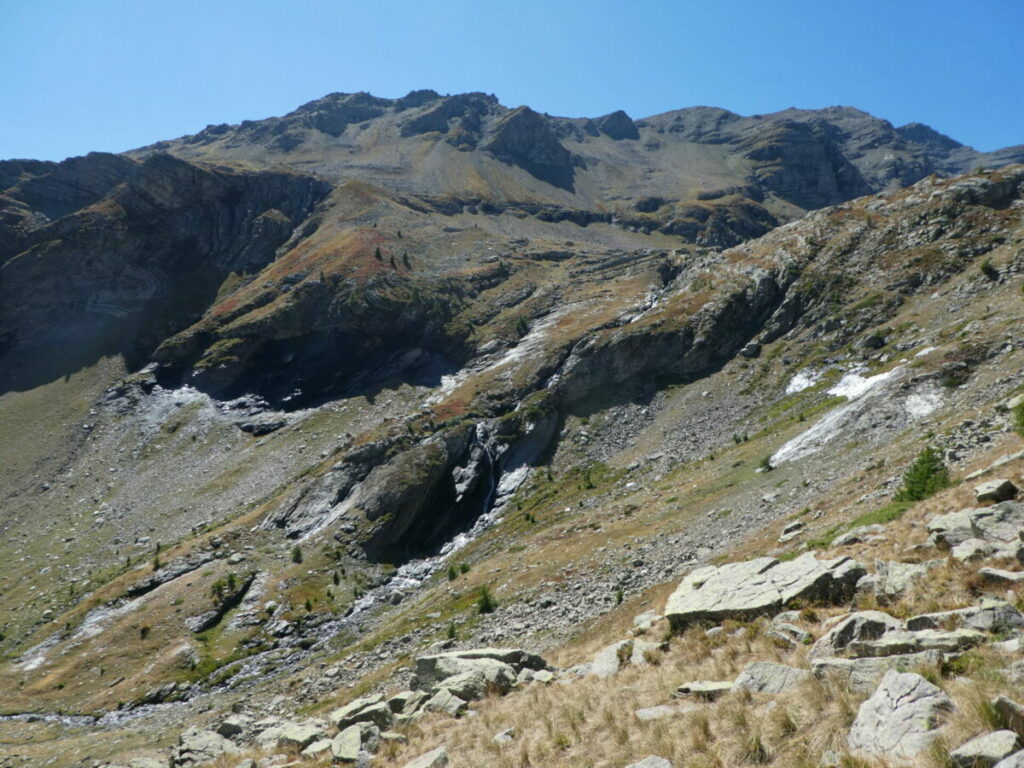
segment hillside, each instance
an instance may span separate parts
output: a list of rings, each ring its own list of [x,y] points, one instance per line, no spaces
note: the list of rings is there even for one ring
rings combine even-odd
[[[322,743],[301,764],[329,763],[335,726],[382,721],[347,733],[356,751],[378,738],[373,765],[400,765],[444,743],[453,765],[625,765],[653,753],[681,766],[895,759],[863,752],[850,728],[874,687],[812,681],[816,644],[848,610],[889,611],[892,632],[915,633],[917,615],[972,606],[989,594],[1017,603],[1018,575],[978,576],[982,567],[1019,574],[1006,534],[1024,527],[1017,502],[1005,501],[1005,531],[973,523],[977,549],[961,558],[926,525],[937,515],[980,504],[966,475],[1011,456],[989,475],[1021,484],[1022,303],[1024,172],[1020,147],[982,155],[918,124],[898,128],[849,107],[748,117],[700,107],[633,121],[622,112],[586,121],[502,107],[492,96],[416,92],[400,100],[333,94],[282,117],[218,127],[118,156],[96,154],[59,163],[0,162],[0,557],[0,679],[6,766],[124,764],[131,758],[187,766],[209,747],[225,766]],[[694,619],[664,620],[667,598],[695,568],[768,556],[806,565],[809,552],[856,561],[867,580],[800,594],[799,603],[718,615],[702,595]],[[1012,649],[1021,621],[956,647],[903,638],[917,657],[900,668],[921,672],[958,706],[940,741],[948,751],[991,724],[970,708],[987,695],[1012,694]],[[666,704],[684,682],[733,680],[753,660],[809,671],[781,706],[727,685],[720,703],[692,701],[638,722],[632,711]],[[915,504],[896,498],[909,464],[928,445],[949,467],[953,486]],[[452,720],[450,698],[419,711],[404,690],[462,691],[476,715]],[[415,659],[488,646],[519,648],[482,665]],[[339,706],[376,691],[392,698],[328,718]],[[173,753],[186,728],[216,728],[235,741],[193,734]],[[438,689],[444,664],[463,687]],[[888,573],[913,574],[887,593]],[[491,737],[514,725],[505,747]]]

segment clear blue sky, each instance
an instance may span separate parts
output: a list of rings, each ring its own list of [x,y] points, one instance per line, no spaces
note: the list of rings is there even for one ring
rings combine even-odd
[[[716,105],[745,114],[771,112],[791,106],[814,108],[837,104],[856,106],[898,124],[917,120],[983,150],[1024,142],[1024,0],[582,0],[0,0],[0,157],[59,159],[93,150],[120,151],[199,130],[206,125],[282,114],[305,102],[334,91],[363,91],[392,98],[421,87],[449,93],[477,90],[496,94],[503,103],[566,116],[597,116],[622,107],[635,118],[690,105]]]

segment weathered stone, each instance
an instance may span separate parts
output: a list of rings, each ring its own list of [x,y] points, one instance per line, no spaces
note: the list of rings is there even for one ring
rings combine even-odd
[[[746,665],[733,684],[734,688],[748,690],[755,693],[777,694],[797,685],[809,678],[810,674],[807,670],[795,668],[771,662],[753,662]]]
[[[336,735],[330,744],[331,753],[335,761],[344,762],[358,762],[363,755],[375,753],[379,747],[382,733],[374,723],[360,722],[344,729]]]
[[[424,710],[430,712],[443,712],[455,717],[460,715],[465,712],[468,707],[467,702],[446,689],[442,688],[429,700],[424,704]]]
[[[360,712],[383,701],[383,695],[377,694],[359,698],[342,707],[331,712],[328,716],[328,721],[334,726],[340,729],[346,727],[349,723],[349,719]],[[341,725],[344,721],[345,725]]]
[[[646,611],[634,617],[633,622],[634,630],[641,633],[647,631],[652,626],[663,618],[661,615],[653,611]]]
[[[884,526],[880,524],[871,524],[873,525],[860,526],[836,537],[830,544],[831,548],[850,545],[862,542],[866,537],[879,535],[885,532]]]
[[[902,759],[913,758],[925,750],[936,737],[940,716],[953,709],[953,703],[945,693],[919,675],[891,670],[886,673],[875,692],[861,706],[849,732],[848,741],[851,750],[876,757]]]
[[[996,764],[994,768],[1024,768],[1024,750],[1021,750],[1005,758]]]
[[[995,550],[995,546],[991,543],[983,539],[977,538],[970,538],[965,540],[953,547],[951,553],[953,558],[961,562],[968,562],[979,559],[982,559],[992,554]]]
[[[341,730],[358,723],[365,722],[373,723],[382,730],[390,729],[394,722],[394,715],[388,703],[378,700],[375,704],[361,706],[345,716],[341,714],[342,710],[334,711],[329,717],[333,725]]]
[[[218,724],[215,730],[218,734],[226,738],[233,738],[240,735],[253,725],[253,718],[245,715],[238,714],[234,714],[227,717]]]
[[[871,610],[853,613],[843,618],[816,641],[809,652],[810,657],[836,655],[842,652],[854,641],[875,640],[890,632],[903,630],[903,623],[884,612]]]
[[[300,752],[304,757],[311,758],[318,758],[331,752],[333,741],[329,739],[322,738],[315,741]]]
[[[858,579],[865,574],[863,567],[846,557],[820,561],[810,552],[791,561],[781,562],[773,558],[761,558],[737,563],[699,568],[686,576],[668,600],[665,613],[675,631],[681,630],[694,621],[707,619],[748,618],[761,614],[777,612],[794,600],[837,600],[850,595]]]
[[[986,567],[979,569],[978,574],[986,581],[991,583],[1013,585],[1024,583],[1024,572],[1007,571],[1007,570]]]
[[[449,759],[446,751],[444,747],[439,747],[428,752],[405,764],[404,768],[442,768],[448,765]]]
[[[1017,734],[1009,730],[1001,730],[974,737],[949,753],[950,764],[956,768],[990,768],[1017,751],[1021,745],[1020,739]]]
[[[884,603],[900,597],[909,589],[912,584],[922,579],[927,574],[927,566],[922,564],[875,560],[874,594]]]
[[[171,754],[170,765],[174,768],[180,767],[188,768],[210,762],[224,755],[234,755],[239,753],[238,748],[227,739],[214,732],[192,727],[181,734],[178,745]]]
[[[961,627],[990,632],[1000,632],[1024,627],[1024,615],[1013,606],[1001,600],[986,597],[979,606],[921,615],[909,618],[906,625],[908,630],[913,631]]]
[[[971,538],[977,538],[992,542],[1011,542],[1017,540],[1020,531],[1024,526],[1024,504],[1011,501],[1003,501],[992,506],[965,510],[934,517],[926,524],[931,535],[930,541],[938,547],[952,548]]]
[[[773,622],[771,626],[766,632],[766,636],[794,645],[803,645],[810,642],[811,636],[806,632],[793,624],[785,622]]]
[[[1008,479],[1002,478],[997,478],[978,485],[975,489],[976,498],[979,503],[986,502],[999,502],[1008,500],[1014,498],[1018,492],[1018,488],[1013,482]]]
[[[500,745],[511,743],[515,738],[516,733],[514,728],[508,728],[496,734],[492,740],[496,743]]]
[[[634,714],[637,719],[643,722],[656,720],[671,716],[679,710],[675,707],[664,705],[657,705],[652,707],[643,708],[635,710]]]
[[[899,671],[912,671],[929,667],[937,669],[943,660],[943,654],[938,651],[925,651],[920,653],[882,657],[870,657],[850,659],[827,657],[811,659],[811,673],[818,678],[834,677],[856,693],[868,693],[874,690],[886,672],[892,669]]]
[[[299,751],[323,736],[325,732],[325,727],[311,723],[305,723],[287,722],[281,725],[260,732],[256,738],[257,742],[264,745],[271,744],[281,749],[293,749]]]
[[[655,658],[663,652],[666,648],[665,644],[639,640],[633,641],[629,662],[634,666],[643,666],[648,664],[650,658]]]
[[[620,670],[629,660],[632,653],[634,641],[630,640],[622,640],[605,647],[596,654],[590,666],[590,674],[600,678],[606,678],[617,674]]]
[[[467,656],[452,653],[421,657],[416,660],[416,673],[412,684],[416,688],[434,691],[443,680],[465,673],[479,674],[485,681],[504,693],[515,684],[517,673],[516,667],[502,660],[486,656]],[[521,665],[532,669],[535,665]]]
[[[874,657],[909,654],[930,650],[936,650],[945,653],[952,653],[965,650],[984,642],[986,638],[985,634],[974,630],[962,629],[949,631],[923,630],[916,632],[901,631],[888,633],[877,640],[852,641],[849,646],[850,653],[858,657]]]
[[[672,768],[672,764],[667,760],[658,756],[648,756],[642,760],[629,764],[624,768]]]
[[[688,696],[704,700],[711,701],[715,700],[731,690],[733,686],[732,681],[692,681],[683,684],[678,687],[676,693],[682,696]]]
[[[1007,727],[1020,735],[1024,736],[1024,707],[1016,702],[1004,696],[1000,695],[992,699],[992,706],[999,714],[1003,722]]]
[[[541,670],[534,673],[533,677],[533,681],[545,684],[550,684],[555,678],[554,674],[548,670]]]

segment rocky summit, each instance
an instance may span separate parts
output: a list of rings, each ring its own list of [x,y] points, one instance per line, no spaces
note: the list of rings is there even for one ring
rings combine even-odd
[[[1024,145],[982,154],[917,122],[899,128],[849,106],[748,116],[700,106],[639,119],[620,111],[589,119],[557,118],[480,93],[443,96],[424,89],[397,99],[333,93],[281,117],[217,126],[124,153],[0,165],[0,767],[515,766],[1024,766],[1024,164]]]

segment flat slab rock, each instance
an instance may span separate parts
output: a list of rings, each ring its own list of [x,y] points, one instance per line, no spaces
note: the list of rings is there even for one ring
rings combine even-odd
[[[952,700],[941,690],[919,675],[891,670],[885,674],[874,693],[861,706],[849,732],[848,743],[851,750],[869,756],[900,760],[911,760],[928,748],[936,737],[940,718],[954,708]]]
[[[442,768],[448,765],[449,759],[446,751],[444,747],[439,747],[428,752],[405,764],[404,768]]]
[[[694,621],[705,620],[719,621],[730,618],[743,619],[766,613],[776,613],[796,599],[839,600],[852,593],[858,580],[866,573],[862,565],[847,557],[819,561],[812,552],[786,562],[767,557],[735,563],[700,568],[687,575],[667,601],[665,615],[674,630],[681,630]]]
[[[851,659],[828,657],[811,659],[811,671],[814,676],[820,679],[831,677],[836,679],[856,693],[869,693],[874,691],[882,677],[891,669],[899,671],[909,671],[926,668],[937,668],[943,660],[943,654],[938,651],[927,651],[919,653],[881,657],[870,657]]]
[[[753,662],[746,665],[733,684],[733,688],[748,690],[755,693],[777,694],[798,685],[810,677],[810,671],[771,662]]]
[[[672,763],[666,759],[658,756],[648,756],[642,760],[629,764],[624,768],[672,768]]]
[[[678,688],[676,694],[701,699],[708,701],[712,701],[732,690],[733,684],[731,681],[693,681],[682,684]]]
[[[949,754],[950,764],[956,768],[990,768],[1019,750],[1021,743],[1019,736],[1015,732],[1008,730],[1000,730],[972,738]]]

